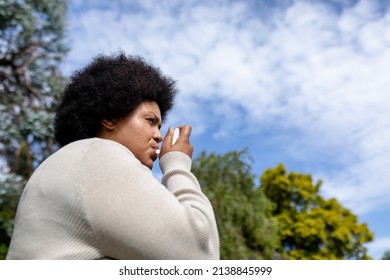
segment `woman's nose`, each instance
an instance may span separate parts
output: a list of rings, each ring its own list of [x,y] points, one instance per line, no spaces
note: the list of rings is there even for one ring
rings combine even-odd
[[[160,143],[163,139],[163,138],[159,129],[157,129],[154,133],[153,138],[157,141],[155,142]]]

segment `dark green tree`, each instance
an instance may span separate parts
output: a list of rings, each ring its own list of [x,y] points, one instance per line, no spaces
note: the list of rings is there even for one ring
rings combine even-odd
[[[311,176],[294,172],[288,173],[282,164],[274,168],[266,170],[261,177],[261,189],[269,200],[273,201],[272,214],[278,221],[280,229],[279,236],[281,240],[281,246],[280,251],[285,259],[371,259],[367,254],[367,249],[364,244],[373,240],[373,235],[365,223],[359,223],[357,216],[342,206],[334,197],[326,201],[319,193],[322,182],[313,183]]]
[[[65,81],[59,70],[60,63],[67,51],[65,39],[67,6],[65,0],[0,0],[0,119],[0,181],[0,258],[4,258],[10,238],[15,212],[19,197],[27,179],[40,162],[56,149],[52,139],[53,130],[52,123],[57,100]]]
[[[385,252],[382,257],[382,260],[390,260],[390,250],[389,250],[385,251]]]
[[[207,154],[203,152],[194,160],[192,169],[195,175],[199,180],[203,190],[210,200],[213,205],[220,235],[221,251],[221,259],[276,259],[281,257],[275,251],[279,244],[276,224],[273,218],[269,214],[269,210],[270,204],[263,194],[256,186],[254,180],[255,176],[251,172],[251,160],[246,150],[239,152],[229,152],[224,155],[218,155],[214,153]]]

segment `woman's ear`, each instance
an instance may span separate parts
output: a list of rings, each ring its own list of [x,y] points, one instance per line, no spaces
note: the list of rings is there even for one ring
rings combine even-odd
[[[101,122],[102,126],[108,130],[114,130],[115,128],[115,124],[113,120],[111,120],[103,119]]]

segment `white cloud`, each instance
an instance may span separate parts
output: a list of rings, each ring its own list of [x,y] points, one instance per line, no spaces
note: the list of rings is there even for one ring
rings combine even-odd
[[[238,129],[245,130],[254,135],[263,127],[268,125],[285,129],[292,128],[300,133],[299,137],[286,140],[286,144],[291,146],[288,156],[302,159],[330,154],[334,170],[317,170],[318,176],[324,179],[324,193],[338,198],[360,214],[380,207],[386,207],[390,201],[390,174],[388,170],[390,155],[390,97],[388,93],[390,86],[390,11],[379,10],[374,1],[362,1],[338,11],[325,2],[297,1],[283,9],[274,9],[268,13],[257,11],[246,1],[165,1],[163,5],[158,1],[133,1],[131,10],[122,6],[120,11],[107,8],[99,9],[99,1],[89,3],[95,6],[71,19],[72,48],[69,64],[79,67],[85,64],[98,53],[109,53],[122,49],[129,53],[140,54],[178,81],[181,92],[175,111],[170,117],[171,122],[191,122],[197,134],[216,128],[215,137],[225,137]]]

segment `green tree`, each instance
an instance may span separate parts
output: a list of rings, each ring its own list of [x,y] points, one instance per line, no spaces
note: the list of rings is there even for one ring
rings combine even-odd
[[[221,259],[272,259],[279,258],[275,250],[279,244],[277,236],[277,229],[276,224],[273,218],[268,215],[270,204],[259,189],[255,187],[254,176],[251,172],[251,160],[246,150],[239,152],[229,152],[224,155],[218,155],[214,153],[207,154],[203,152],[194,160],[192,169],[194,173],[199,180],[203,190],[210,200],[214,208],[220,236],[221,250]]]
[[[390,260],[390,250],[386,250],[388,251],[385,251],[384,255],[382,256],[382,260]]]
[[[373,235],[369,230],[366,224],[362,224],[358,223],[358,218],[349,210],[345,208],[334,198],[327,200],[320,196],[319,192],[322,182],[320,181],[314,184],[310,175],[301,174],[294,172],[287,173],[285,167],[281,164],[275,168],[266,170],[261,177],[261,189],[269,200],[273,201],[272,213],[279,223],[280,231],[281,246],[280,251],[286,259],[367,259],[371,258],[367,254],[367,249],[363,244],[373,240]]]
[[[56,147],[52,141],[53,137],[52,123],[54,115],[54,109],[65,80],[60,74],[59,67],[61,60],[67,51],[65,42],[66,22],[66,2],[62,0],[0,0],[0,119],[0,181],[0,258],[4,258],[10,238],[15,211],[19,197],[26,180],[41,161],[54,151]]]

